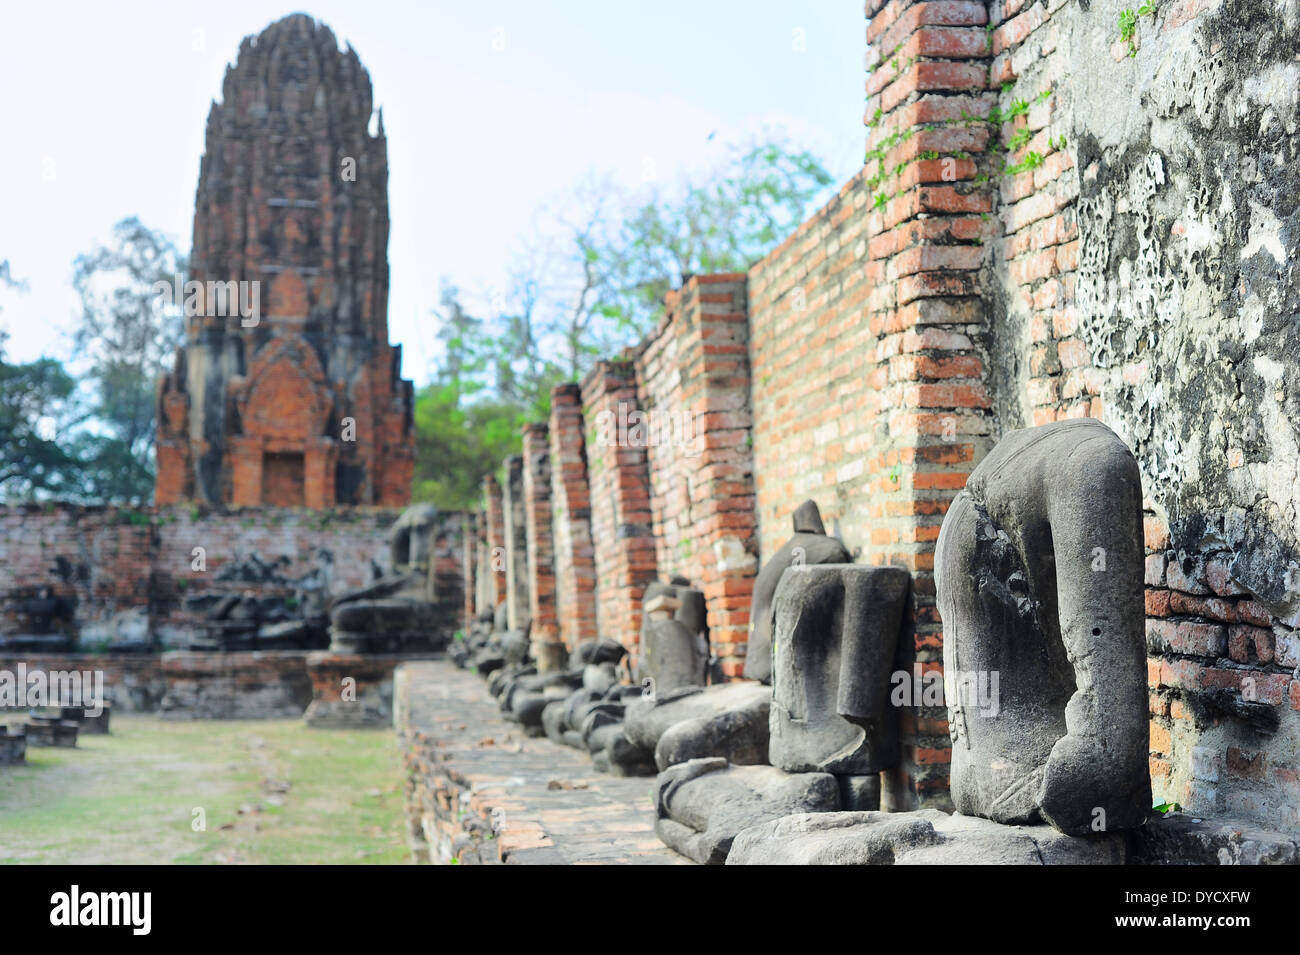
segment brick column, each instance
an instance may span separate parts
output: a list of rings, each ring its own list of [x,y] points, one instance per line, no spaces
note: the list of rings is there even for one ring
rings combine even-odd
[[[495,585],[491,562],[491,549],[488,542],[487,511],[482,510],[475,513],[475,525],[476,537],[475,541],[476,567],[475,575],[476,579],[475,604],[477,612],[481,614],[485,611],[495,611],[494,589]]]
[[[467,632],[477,615],[478,561],[478,517],[476,513],[471,512],[466,514],[462,542],[462,562],[464,577],[464,604],[463,611],[464,621],[463,625]]]
[[[990,397],[987,385],[987,307],[979,292],[978,273],[986,265],[986,241],[992,239],[992,188],[983,182],[998,175],[988,151],[991,130],[985,121],[995,99],[987,90],[991,48],[985,3],[961,1],[868,0],[868,161],[864,170],[869,188],[866,320],[878,342],[868,383],[878,392],[880,408],[869,471],[871,538],[865,555],[868,562],[904,566],[914,573],[914,611],[902,658],[902,666],[929,671],[942,669],[942,626],[935,603],[933,552],[943,515],[975,463],[991,445]],[[902,809],[946,801],[951,753],[944,708],[915,705],[901,713],[903,764],[885,777],[884,806]]]
[[[634,363],[625,359],[599,362],[582,383],[583,418],[587,429],[588,471],[591,494],[591,531],[595,549],[597,589],[597,617],[601,635],[621,641],[635,658],[641,623],[641,600],[645,586],[657,576],[645,443],[636,437],[634,412],[639,411]]]
[[[566,655],[564,644],[560,641],[556,602],[556,580],[552,504],[552,490],[548,428],[543,424],[528,424],[523,431],[523,491],[528,562],[527,571],[528,578],[533,655],[539,662],[539,669],[563,665]]]
[[[558,386],[552,390],[549,435],[554,545],[556,615],[561,639],[570,651],[580,643],[597,637],[594,551],[591,533],[591,511],[580,385],[571,383]]]
[[[494,608],[507,599],[506,572],[506,535],[503,494],[500,484],[494,476],[488,475],[483,480],[486,520],[486,546],[487,550],[486,571],[488,575],[487,592]]]
[[[712,648],[730,677],[743,671],[753,580],[758,564],[752,447],[746,275],[739,274],[692,277],[682,288],[667,295],[665,318],[639,351],[637,361],[641,403],[646,412],[646,439],[657,562],[662,575],[683,574],[705,593]]]
[[[524,490],[524,463],[521,455],[512,455],[505,460],[506,482],[503,492],[503,514],[505,529],[505,571],[508,627],[513,630],[528,630],[530,617],[530,584],[526,535],[526,510]]]

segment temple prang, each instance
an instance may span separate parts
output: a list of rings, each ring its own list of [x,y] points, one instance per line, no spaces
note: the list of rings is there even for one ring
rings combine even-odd
[[[159,389],[156,502],[161,505],[187,501],[216,506],[404,505],[409,502],[414,463],[413,386],[400,377],[401,348],[387,343],[388,243],[387,148],[381,112],[374,114],[371,81],[354,49],[340,50],[331,29],[305,15],[292,15],[245,39],[223,82],[222,102],[211,105],[196,195],[192,252],[185,299],[186,342]]]

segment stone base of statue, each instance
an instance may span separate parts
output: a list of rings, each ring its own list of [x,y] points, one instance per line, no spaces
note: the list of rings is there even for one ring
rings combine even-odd
[[[0,765],[19,764],[25,762],[27,738],[25,729],[22,725],[11,727],[0,723]]]
[[[655,788],[656,833],[667,846],[700,864],[721,864],[726,861],[734,840],[742,831],[792,814],[830,812],[841,809],[839,785],[833,775],[825,773],[789,774],[770,766],[734,766],[719,758],[692,760],[672,766],[657,776]]]
[[[355,728],[386,727],[392,725],[393,672],[400,663],[413,659],[427,659],[428,655],[412,654],[355,654],[318,651],[307,655],[306,664],[312,687],[312,699],[303,716],[308,726],[315,728]]]
[[[931,809],[900,813],[864,812],[822,812],[794,814],[748,828],[736,836],[726,860],[727,865],[1030,865],[1124,864],[1126,840],[1123,832],[1101,833],[1087,837],[1068,836],[1045,824],[1017,826],[999,824],[982,818]]]
[[[735,765],[754,765],[768,763],[769,729],[769,711],[772,695],[771,686],[753,682],[738,682],[715,686],[687,688],[645,696],[630,703],[627,708],[626,723],[628,738],[655,753],[655,763],[660,771],[679,763],[706,757],[721,757]]]

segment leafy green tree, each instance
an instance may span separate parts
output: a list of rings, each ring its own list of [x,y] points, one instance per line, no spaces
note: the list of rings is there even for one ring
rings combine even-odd
[[[650,199],[629,214],[613,243],[595,250],[595,256],[609,264],[614,277],[607,283],[601,305],[618,326],[638,337],[649,331],[662,313],[663,295],[682,284],[689,275],[744,271],[796,228],[833,180],[820,161],[807,150],[795,151],[783,142],[767,142],[739,152],[724,169],[710,180],[687,183],[671,196],[657,189]]]
[[[85,378],[91,389],[90,411],[98,427],[77,437],[77,450],[84,455],[88,493],[101,500],[140,503],[150,501],[154,483],[155,397],[157,380],[184,337],[180,310],[154,288],[160,282],[170,288],[184,279],[185,261],[169,240],[132,217],[116,224],[112,241],[76,258],[72,282],[81,300],[81,317],[73,335],[75,356],[86,363]]]
[[[543,212],[529,240],[515,258],[507,304],[474,329],[472,348],[494,371],[493,384],[505,398],[528,405],[535,415],[549,410],[549,389],[559,381],[580,379],[597,360],[641,339],[661,317],[664,295],[692,274],[743,271],[796,228],[834,180],[812,152],[794,149],[781,138],[734,150],[729,160],[717,169],[635,199],[623,194],[609,176],[584,178]]]
[[[436,312],[441,357],[432,382],[418,391],[415,404],[416,462],[413,498],[450,509],[471,508],[479,497],[481,476],[495,469],[506,455],[519,451],[521,426],[528,418],[529,405],[519,397],[520,387],[509,362],[493,344],[483,321],[466,311],[455,286],[444,284]]]
[[[664,294],[692,274],[745,270],[799,224],[833,180],[815,156],[774,140],[735,152],[726,166],[672,189],[661,188],[633,201],[607,177],[585,177],[540,215],[533,234],[513,257],[507,287],[483,318],[470,315],[453,285],[444,286],[438,311],[440,356],[433,382],[418,393],[416,407],[417,448],[416,497],[448,507],[472,507],[479,498],[481,475],[494,472],[504,456],[519,451],[521,424],[548,418],[551,387],[563,381],[580,379],[597,360],[639,340],[660,319]]]
[[[0,496],[6,499],[31,499],[38,496],[79,496],[81,469],[78,457],[64,446],[75,383],[59,362],[46,357],[24,364],[10,364],[5,360],[4,349],[8,334],[0,330]]]
[[[59,362],[45,357],[29,363],[10,364],[4,355],[9,333],[0,328],[0,498],[17,500],[65,492],[79,480],[80,463],[61,443],[74,411],[74,382]],[[0,285],[22,291],[26,285],[13,278],[9,261],[0,259]]]

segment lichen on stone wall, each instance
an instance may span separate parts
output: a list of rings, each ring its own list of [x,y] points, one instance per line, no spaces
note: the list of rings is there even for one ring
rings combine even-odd
[[[1300,430],[1300,282],[1295,253],[1300,236],[1300,177],[1297,173],[1297,50],[1300,46],[1297,4],[1288,2],[1281,17],[1269,4],[1227,2],[1178,29],[1154,34],[1134,59],[1093,69],[1072,98],[1081,183],[1077,211],[1081,244],[1076,295],[1081,331],[1095,366],[1111,372],[1105,395],[1107,416],[1138,453],[1148,497],[1168,516],[1176,549],[1229,549],[1234,576],[1281,618],[1300,612],[1300,576],[1289,571],[1300,559]],[[1147,117],[1146,129],[1130,120],[1132,116]]]

